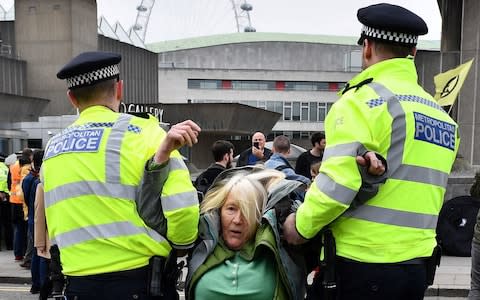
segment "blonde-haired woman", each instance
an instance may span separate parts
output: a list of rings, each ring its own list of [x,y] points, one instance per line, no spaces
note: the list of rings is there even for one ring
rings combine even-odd
[[[305,271],[289,254],[281,245],[275,212],[269,202],[268,191],[282,182],[286,182],[283,173],[275,170],[267,170],[249,167],[245,169],[234,169],[222,173],[207,193],[201,207],[200,240],[194,250],[190,261],[186,295],[188,299],[243,299],[247,297],[251,300],[260,299],[303,299]]]

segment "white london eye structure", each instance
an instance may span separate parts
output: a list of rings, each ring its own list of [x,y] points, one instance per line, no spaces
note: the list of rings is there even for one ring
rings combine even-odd
[[[149,35],[153,33],[161,40],[173,39],[169,36],[169,31],[173,28],[181,32],[185,32],[185,35],[179,38],[184,38],[205,35],[205,31],[211,34],[217,34],[229,32],[255,32],[250,16],[253,6],[245,0],[141,0],[139,4],[135,6],[136,12],[135,23],[127,30],[117,21],[112,27],[103,16],[99,18],[98,31],[103,35],[144,48],[148,29]],[[155,28],[149,28],[149,21],[155,17]],[[202,25],[209,28],[201,28]],[[159,35],[159,31],[164,34]]]

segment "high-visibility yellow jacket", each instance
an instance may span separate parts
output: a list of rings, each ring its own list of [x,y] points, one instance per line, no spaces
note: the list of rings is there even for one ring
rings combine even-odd
[[[337,242],[337,255],[357,261],[375,263],[394,263],[431,255],[436,242],[435,229],[447,182],[459,145],[458,126],[427,92],[417,84],[417,75],[413,60],[409,58],[399,58],[383,61],[371,66],[352,79],[346,87],[341,98],[334,104],[325,121],[327,144],[319,174],[306,195],[305,201],[298,210],[296,217],[296,228],[303,237],[312,238],[322,228],[330,224]],[[377,194],[364,204],[354,209],[349,208],[361,185],[362,181],[355,157],[363,154],[367,150],[376,152],[386,158],[388,166],[387,180],[379,189]]]
[[[167,256],[173,246],[188,246],[196,240],[199,215],[198,199],[190,178],[189,172],[178,151],[172,152],[168,164],[168,176],[164,184],[161,197],[163,213],[167,221],[168,230],[166,236],[161,235],[147,226],[137,213],[135,198],[147,163],[153,156],[166,134],[159,126],[158,121],[152,116],[147,119],[116,113],[103,106],[93,106],[82,111],[78,120],[50,140],[46,148],[41,174],[44,185],[46,214],[48,230],[52,242],[59,246],[63,271],[66,275],[80,276],[134,269],[147,265],[150,257],[155,255]]]
[[[5,193],[9,195],[9,191],[7,181],[8,174],[9,168],[2,162],[0,162],[0,191]]]

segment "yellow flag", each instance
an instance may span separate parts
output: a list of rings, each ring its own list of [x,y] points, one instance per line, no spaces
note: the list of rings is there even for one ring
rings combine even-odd
[[[434,97],[441,106],[446,106],[453,105],[456,99],[473,62],[473,57],[471,60],[455,68],[442,73],[437,74],[434,78],[435,90],[435,95]]]

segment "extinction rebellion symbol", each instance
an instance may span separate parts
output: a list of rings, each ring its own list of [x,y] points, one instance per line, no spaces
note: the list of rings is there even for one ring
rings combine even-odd
[[[445,85],[440,95],[441,98],[443,98],[451,94],[455,89],[459,81],[459,75],[456,75],[456,76],[450,79]]]

